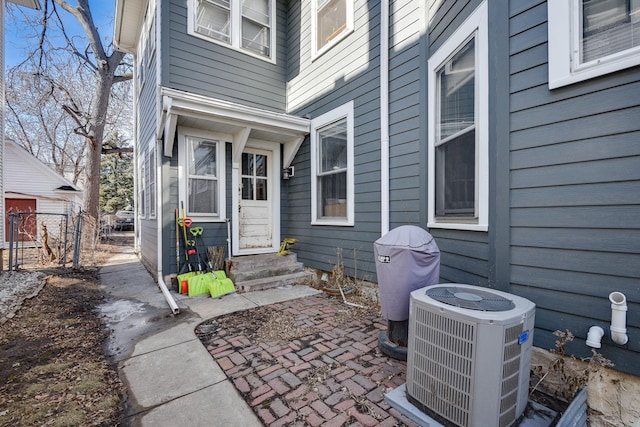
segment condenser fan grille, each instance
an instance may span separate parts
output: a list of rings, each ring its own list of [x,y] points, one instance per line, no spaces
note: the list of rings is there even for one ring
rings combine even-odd
[[[477,289],[471,289],[452,286],[450,287],[429,287],[426,291],[426,295],[433,299],[443,303],[462,308],[481,311],[505,311],[514,309],[515,305],[512,301],[497,294]]]

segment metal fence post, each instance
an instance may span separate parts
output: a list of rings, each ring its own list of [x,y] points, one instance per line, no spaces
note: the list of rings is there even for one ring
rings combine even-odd
[[[75,237],[74,246],[74,251],[72,267],[75,269],[78,265],[80,252],[80,246],[82,225],[82,209],[78,213],[77,217]]]
[[[65,222],[64,236],[63,247],[62,245],[63,251],[63,257],[62,264],[63,268],[66,268],[67,254],[68,231],[68,219],[69,215],[65,214],[64,216]]]
[[[14,219],[15,215],[14,213],[10,213],[9,215],[10,219],[9,242],[9,252],[8,267],[8,271],[12,271],[13,269],[13,249]]]

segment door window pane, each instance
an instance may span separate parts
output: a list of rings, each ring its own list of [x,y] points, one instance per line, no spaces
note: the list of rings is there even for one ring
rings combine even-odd
[[[245,200],[253,200],[253,179],[251,178],[242,178],[242,199]]]
[[[255,155],[256,170],[255,173],[256,176],[265,177],[267,176],[267,161],[266,163],[267,157],[264,155]]]
[[[580,63],[586,63],[619,52],[636,47],[640,45],[640,0],[582,0],[582,13],[581,54]]]
[[[264,201],[268,200],[267,197],[267,179],[257,178],[255,179],[255,183],[256,191],[255,200],[260,200]]]

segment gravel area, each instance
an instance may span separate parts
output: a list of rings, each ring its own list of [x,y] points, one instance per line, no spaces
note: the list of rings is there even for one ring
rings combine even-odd
[[[13,318],[18,309],[20,308],[25,300],[37,296],[46,283],[46,276],[38,272],[0,272],[0,324],[4,323],[9,319]]]

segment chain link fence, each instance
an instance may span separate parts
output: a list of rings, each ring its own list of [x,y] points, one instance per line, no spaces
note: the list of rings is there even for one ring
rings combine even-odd
[[[82,212],[64,213],[30,212],[13,212],[8,214],[7,235],[7,247],[4,254],[4,263],[9,271],[26,270],[37,270],[57,268],[76,268],[94,265],[94,256],[100,240],[110,239],[111,227],[95,220]]]
[[[8,270],[13,271],[20,269],[34,269],[46,267],[67,267],[68,260],[73,260],[74,238],[73,225],[79,218],[69,214],[36,212],[15,212],[9,214],[8,243]]]

